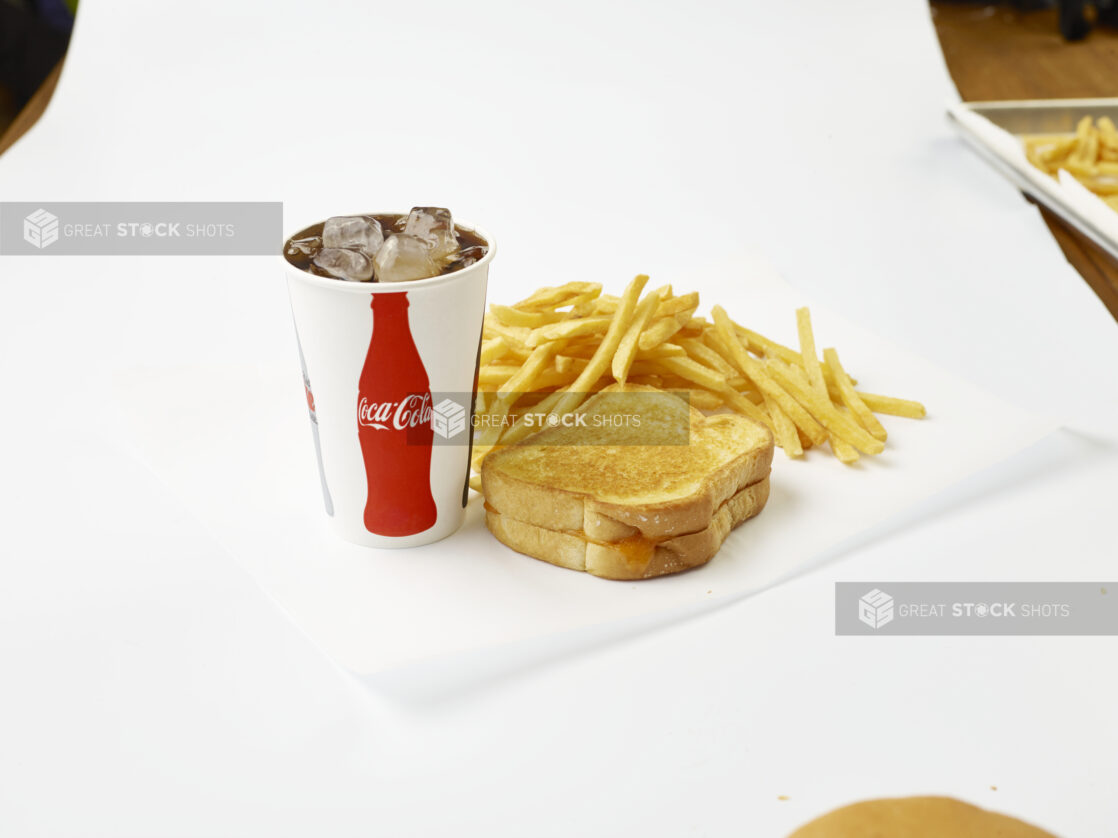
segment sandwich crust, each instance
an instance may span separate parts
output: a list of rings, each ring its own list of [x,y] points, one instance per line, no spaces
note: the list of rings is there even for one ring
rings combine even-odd
[[[508,517],[492,509],[486,509],[486,525],[498,540],[515,550],[538,559],[570,569],[584,571],[600,577],[617,580],[638,580],[676,573],[708,563],[732,529],[760,512],[766,503],[769,492],[769,478],[765,478],[740,490],[720,506],[705,529],[659,540],[651,539],[638,534],[612,542],[602,542],[590,538],[583,532],[550,530]]]
[[[611,578],[642,578],[676,572],[708,561],[732,527],[761,510],[767,496],[774,441],[767,428],[738,415],[723,414],[707,417],[676,396],[650,388],[613,385],[590,399],[581,411],[588,419],[586,426],[547,428],[507,448],[492,453],[483,461],[482,478],[489,528],[506,544],[538,558]],[[593,422],[594,416],[640,415],[640,427]],[[763,482],[764,487],[753,490],[746,508],[738,494]],[[680,537],[694,535],[688,545],[663,546]],[[689,431],[685,444],[681,444],[683,427]]]

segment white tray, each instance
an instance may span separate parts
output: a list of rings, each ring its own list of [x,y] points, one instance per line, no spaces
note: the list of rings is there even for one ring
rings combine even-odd
[[[1038,100],[957,103],[948,108],[947,117],[964,139],[1000,172],[1029,196],[1048,207],[1118,260],[1118,214],[1063,171],[1058,181],[1036,168],[1026,159],[1022,137],[1032,134],[1073,134],[1077,123],[1083,116],[1108,117],[1118,122],[1118,98]]]

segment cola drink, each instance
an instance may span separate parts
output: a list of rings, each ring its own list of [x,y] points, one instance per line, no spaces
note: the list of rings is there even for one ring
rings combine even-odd
[[[483,258],[489,249],[489,243],[475,231],[456,225],[448,209],[435,207],[414,207],[409,214],[370,214],[355,216],[335,216],[298,232],[285,242],[284,254],[287,261],[299,269],[315,275],[354,282],[388,283],[429,278],[465,269]]]
[[[428,376],[410,330],[407,292],[372,294],[373,332],[358,385],[357,426],[368,488],[364,516],[364,527],[372,534],[397,537],[420,533],[434,526],[438,517],[432,493],[430,476],[433,434],[431,422],[432,401]]]
[[[476,388],[488,272],[496,248],[490,235],[474,227],[454,223],[449,211],[434,207],[418,207],[407,213],[373,213],[332,217],[298,231],[285,242],[283,268],[304,363],[304,383],[330,528],[340,537],[355,544],[377,548],[408,548],[434,542],[452,535],[464,523],[468,503],[473,411],[472,390]],[[409,237],[423,242],[439,273],[426,279],[407,275]],[[367,263],[398,238],[379,270],[369,277]]]

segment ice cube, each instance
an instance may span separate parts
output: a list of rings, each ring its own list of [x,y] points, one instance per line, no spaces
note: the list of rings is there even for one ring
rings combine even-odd
[[[472,265],[484,257],[487,252],[487,247],[476,245],[461,250],[453,261],[446,268],[447,272],[451,272],[463,269]]]
[[[292,239],[289,243],[287,251],[287,255],[294,256],[302,255],[314,257],[323,246],[322,238],[318,236],[311,236],[299,239]]]
[[[350,281],[369,281],[373,275],[372,259],[364,253],[356,250],[337,248],[324,248],[312,259],[315,265],[335,277]]]
[[[325,223],[322,240],[326,248],[344,248],[361,250],[369,256],[373,256],[384,242],[384,235],[380,223],[374,218],[367,216],[341,216],[329,218]]]
[[[431,248],[433,257],[437,260],[449,261],[454,258],[458,250],[458,244],[451,212],[447,208],[431,207],[414,207],[408,215],[404,228],[404,233],[417,237],[427,242]]]
[[[397,282],[431,277],[437,275],[440,270],[432,255],[432,251],[427,242],[413,235],[403,233],[392,235],[386,240],[374,258],[374,267],[378,282]]]

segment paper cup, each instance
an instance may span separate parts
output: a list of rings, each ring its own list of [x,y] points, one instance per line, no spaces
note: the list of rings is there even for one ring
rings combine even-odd
[[[327,514],[337,534],[346,540],[373,547],[411,547],[436,541],[454,533],[464,521],[473,433],[472,420],[489,265],[496,252],[493,238],[480,229],[457,224],[483,238],[489,246],[486,256],[467,268],[433,278],[398,283],[352,282],[312,275],[284,261]]]

